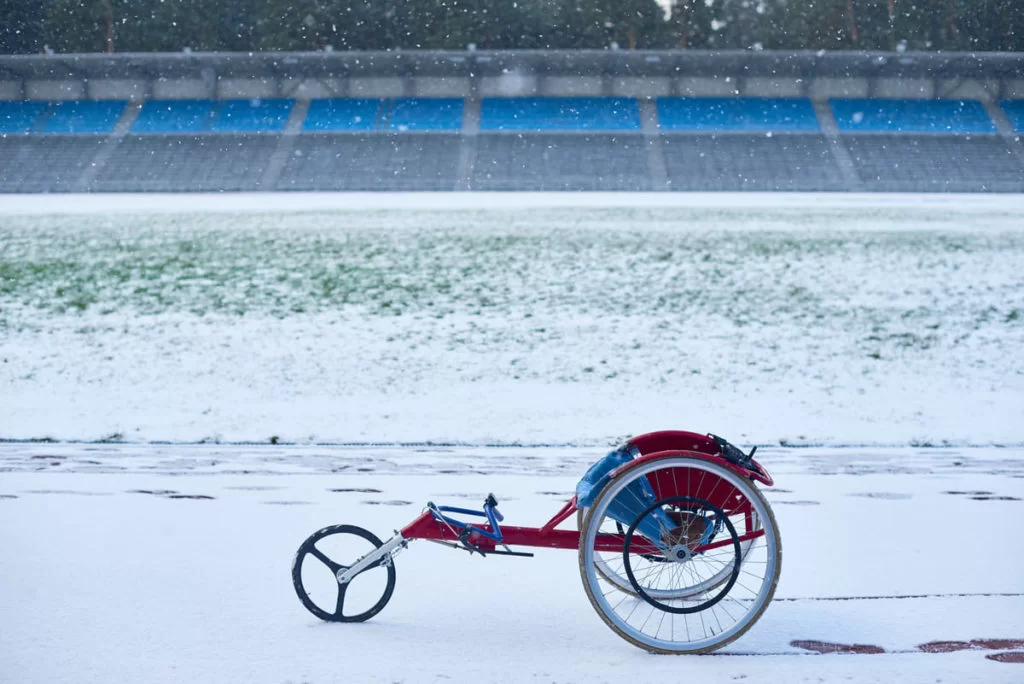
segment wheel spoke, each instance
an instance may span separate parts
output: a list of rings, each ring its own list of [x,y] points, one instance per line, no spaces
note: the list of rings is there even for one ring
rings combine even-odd
[[[335,616],[339,617],[343,617],[343,607],[346,593],[348,586],[347,584],[338,584],[338,593],[335,612]]]
[[[309,553],[319,560],[330,569],[333,573],[337,573],[343,566],[333,561],[317,548],[315,545],[310,545]]]

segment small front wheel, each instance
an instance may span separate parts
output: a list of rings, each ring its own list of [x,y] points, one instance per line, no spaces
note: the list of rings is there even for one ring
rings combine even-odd
[[[337,622],[358,622],[367,620],[381,611],[391,598],[396,580],[394,564],[390,556],[385,556],[380,563],[371,566],[344,584],[339,582],[338,576],[368,553],[384,545],[380,539],[367,530],[352,525],[336,525],[321,529],[304,541],[297,552],[292,569],[293,584],[300,600],[309,611],[322,620]]]

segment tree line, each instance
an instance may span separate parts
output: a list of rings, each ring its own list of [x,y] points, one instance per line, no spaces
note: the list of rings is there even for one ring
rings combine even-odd
[[[451,49],[665,49],[763,49],[1024,51],[1024,0],[663,0],[545,0],[0,0],[0,54],[100,52]]]

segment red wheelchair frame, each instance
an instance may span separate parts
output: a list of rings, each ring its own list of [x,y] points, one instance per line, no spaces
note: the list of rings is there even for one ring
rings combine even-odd
[[[580,542],[580,531],[555,529],[577,512],[577,497],[573,496],[546,524],[539,528],[508,526],[501,525],[498,531],[489,522],[480,526],[468,525],[469,535],[461,535],[459,528],[444,523],[429,509],[399,532],[405,540],[421,539],[457,545],[461,543],[481,553],[496,552],[498,545],[569,549],[578,549]],[[751,459],[749,469],[722,457],[718,444],[710,436],[684,431],[659,431],[638,436],[628,441],[624,447],[634,448],[642,455],[610,474],[612,480],[623,470],[640,463],[678,456],[694,457],[718,464],[744,477],[772,487],[774,481],[761,464]],[[655,474],[647,478],[659,499],[684,494],[707,499],[730,515],[742,512],[749,517],[750,511],[737,508],[735,501],[740,498],[732,485],[714,480],[705,481],[695,489],[680,490],[676,483],[665,481]],[[595,548],[601,551],[622,552],[622,536],[599,535]],[[630,549],[637,554],[653,553],[658,550],[650,544],[639,542]],[[733,540],[722,540],[696,548],[694,552],[704,552],[730,544]],[[764,530],[757,530],[740,536],[739,541],[748,541],[764,535]],[[481,531],[493,534],[500,532],[501,543]]]
[[[541,527],[504,526],[493,494],[484,502],[483,511],[428,504],[425,512],[384,542],[367,530],[349,525],[334,525],[315,532],[300,547],[292,567],[293,584],[302,604],[317,617],[327,621],[361,622],[377,614],[391,598],[395,582],[394,555],[417,538],[485,555],[533,556],[509,547],[577,549],[585,592],[602,619],[620,636],[643,649],[661,653],[705,653],[721,647],[742,635],[757,620],[773,596],[781,565],[781,543],[773,513],[754,483],[773,486],[773,479],[759,462],[719,437],[683,431],[660,431],[635,437],[594,464],[579,482],[577,493]],[[331,610],[315,602],[302,579],[305,558],[314,557],[331,571],[337,583],[336,606]],[[345,614],[346,596],[352,580],[371,569],[387,582],[377,602],[362,612]],[[373,547],[347,566],[333,559],[315,545],[331,536],[351,538]],[[720,624],[709,632],[701,617],[701,636],[692,638],[685,617],[705,611]],[[639,628],[629,621],[640,605],[650,614]],[[675,636],[674,621],[678,616],[687,632],[685,642]],[[556,529],[578,513],[578,529]],[[653,635],[645,630],[653,613],[659,614]],[[465,521],[465,516],[487,519],[478,525]],[[605,584],[619,597],[612,606]],[[668,639],[659,636],[668,615]],[[727,626],[722,628],[716,608],[723,613]],[[748,586],[750,576],[758,579],[755,590]]]

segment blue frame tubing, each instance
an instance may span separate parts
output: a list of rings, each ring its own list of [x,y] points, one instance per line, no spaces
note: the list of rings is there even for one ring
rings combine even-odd
[[[474,532],[493,541],[497,544],[503,543],[503,536],[499,524],[504,518],[489,501],[483,505],[484,511],[480,511],[448,506],[437,506],[432,502],[427,502],[427,508],[435,519],[456,529],[461,533],[465,531]],[[444,515],[446,512],[487,518],[493,532],[487,530],[475,525]]]

